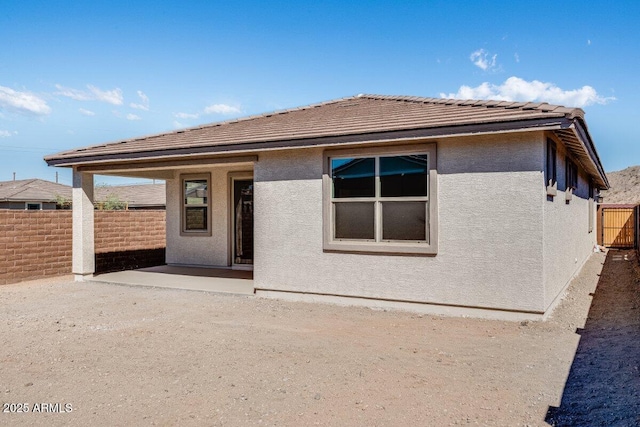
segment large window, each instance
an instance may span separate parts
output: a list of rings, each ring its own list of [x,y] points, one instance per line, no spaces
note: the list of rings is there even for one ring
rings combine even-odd
[[[182,184],[182,233],[185,235],[195,235],[210,234],[210,179],[208,174],[203,174],[199,175],[183,175],[181,180]]]
[[[422,145],[415,147],[338,151],[325,153],[325,249],[364,252],[388,252],[426,254],[435,254],[436,247],[434,203],[431,199],[435,193],[435,145]]]

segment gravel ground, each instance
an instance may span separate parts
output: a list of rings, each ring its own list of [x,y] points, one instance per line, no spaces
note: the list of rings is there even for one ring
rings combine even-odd
[[[637,409],[638,375],[638,324],[628,325],[628,318],[617,318],[608,327],[616,328],[612,337],[600,343],[601,322],[623,298],[625,310],[638,314],[637,273],[631,266],[636,260],[607,263],[595,296],[607,300],[593,310],[585,324],[605,254],[595,254],[569,288],[569,292],[552,317],[544,322],[511,322],[429,316],[327,305],[288,302],[187,291],[79,283],[62,278],[0,286],[0,401],[4,410],[29,409],[29,413],[0,413],[0,425],[179,425],[183,426],[254,425],[365,425],[369,426],[492,425],[501,426],[567,424],[576,415],[571,408],[587,408],[581,400],[596,396],[618,409],[626,406]],[[593,351],[602,351],[602,358],[611,357],[612,340],[637,352],[617,364],[598,366],[604,359],[588,356]],[[621,387],[620,380],[637,381],[626,388],[634,394],[616,391],[614,403],[608,393]],[[615,422],[631,425],[638,420],[627,412],[619,413]],[[602,370],[619,372],[618,376],[596,377],[600,383],[594,385],[591,375]],[[616,269],[631,271],[621,281]],[[592,387],[585,397],[576,390]],[[619,285],[621,289],[600,292]],[[631,333],[636,344],[628,343]]]
[[[564,426],[568,425],[585,426],[640,426],[640,268],[633,251],[618,251],[610,250],[584,328],[578,331],[581,338],[559,408],[550,408],[547,420],[551,425]]]

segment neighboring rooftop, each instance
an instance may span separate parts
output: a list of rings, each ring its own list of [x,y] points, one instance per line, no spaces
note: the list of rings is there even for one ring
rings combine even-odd
[[[39,179],[24,179],[26,180],[6,181],[0,182],[0,201],[9,201],[24,202],[28,201],[39,202],[55,202],[58,197],[71,200],[71,187],[66,185]],[[164,207],[166,203],[165,183],[159,184],[139,184],[108,186],[95,186],[95,202],[105,201],[109,195],[114,195],[121,201],[126,202],[130,208]]]
[[[70,150],[44,157],[49,165],[68,166],[83,164],[174,158],[178,156],[196,156],[284,147],[303,146],[349,141],[407,137],[437,136],[536,128],[553,128],[559,131],[568,130],[559,136],[575,149],[578,159],[597,180],[601,187],[606,187],[606,178],[584,123],[584,111],[578,108],[570,108],[542,103],[467,100],[377,95],[358,95],[312,105],[147,136]],[[570,130],[577,121],[583,130],[581,134]]]
[[[71,198],[71,188],[65,185],[40,179],[23,179],[25,180],[4,181],[0,182],[0,201],[21,202],[33,201],[34,202],[56,202],[56,196],[67,198]]]
[[[166,205],[166,198],[165,183],[161,184],[138,184],[110,186],[96,186],[94,199],[98,202],[106,200],[111,195],[116,196],[118,200],[126,202],[130,208],[140,208],[163,207]]]

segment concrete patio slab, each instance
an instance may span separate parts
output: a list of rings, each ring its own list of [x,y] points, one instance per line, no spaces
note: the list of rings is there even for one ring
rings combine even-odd
[[[223,293],[245,295],[254,295],[253,276],[252,271],[243,271],[227,269],[193,267],[171,266],[166,265],[141,269],[100,274],[92,277],[90,281],[140,286],[144,286]]]

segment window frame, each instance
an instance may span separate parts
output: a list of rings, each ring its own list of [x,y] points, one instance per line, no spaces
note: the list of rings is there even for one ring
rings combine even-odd
[[[42,202],[25,202],[25,210],[43,210],[43,206]],[[33,209],[29,207],[30,205],[35,206],[37,206],[37,208],[33,208]]]
[[[436,255],[438,247],[437,196],[437,150],[436,143],[421,143],[417,144],[389,146],[383,147],[359,147],[325,150],[323,154],[323,247],[324,251],[335,252],[378,253],[396,255]],[[379,175],[376,175],[376,190],[375,197],[355,198],[349,201],[339,198],[333,198],[333,184],[331,176],[331,160],[336,158],[353,157],[358,158],[414,155],[417,154],[427,154],[427,196],[387,197],[381,197],[379,187]],[[426,229],[427,241],[393,240],[382,240],[382,222],[381,218],[382,204],[385,200],[401,202],[412,201],[420,201],[426,203]],[[356,202],[365,200],[369,202],[374,201],[374,241],[370,240],[334,239],[334,233],[335,223],[333,205],[336,199],[340,203]]]
[[[181,236],[211,236],[212,232],[211,219],[212,219],[211,198],[211,173],[198,173],[196,174],[180,174],[180,182],[181,188],[180,193],[181,197],[180,202],[180,222],[181,226],[180,233]],[[185,201],[186,196],[185,191],[185,183],[188,181],[195,181],[198,180],[206,180],[207,184],[207,204],[201,204],[187,205]],[[207,212],[206,214],[207,228],[202,230],[186,230],[186,211],[187,207],[206,207]]]

